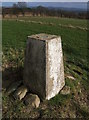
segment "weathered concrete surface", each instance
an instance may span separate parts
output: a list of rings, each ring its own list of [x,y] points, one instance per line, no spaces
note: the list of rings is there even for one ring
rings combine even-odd
[[[46,94],[46,48],[45,50],[46,46],[46,42],[44,41],[42,41],[35,39],[32,37],[33,38],[28,38],[27,45],[26,53],[25,62],[24,77],[24,84],[28,86],[28,87],[31,91],[32,92],[38,94],[40,97],[45,98]]]
[[[46,71],[46,78],[47,76],[46,81],[46,87],[47,85],[46,89],[47,87],[46,92],[46,99],[49,99],[53,97],[61,90],[65,83],[64,78],[64,74],[63,59],[62,53],[61,38],[59,37],[55,37],[57,38],[52,39],[49,41],[48,42],[46,50],[47,49],[46,59],[47,57],[46,68],[47,68]]]
[[[24,77],[24,83],[32,92],[38,94],[40,98],[44,99],[48,99],[48,100],[56,95],[62,88],[65,84],[64,78],[64,74],[63,57],[62,53],[61,38],[59,36],[43,34],[36,34],[38,35],[33,35],[28,37],[26,52],[25,60]]]

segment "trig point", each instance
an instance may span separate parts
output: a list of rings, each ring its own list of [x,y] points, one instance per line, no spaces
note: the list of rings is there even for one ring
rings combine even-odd
[[[48,99],[48,100],[53,97],[57,94],[58,94],[61,89],[62,89],[65,84],[64,77],[64,73],[63,58],[62,49],[61,40],[60,36],[45,34],[41,33],[43,34],[38,34],[30,36],[28,36],[26,51],[25,61],[24,76],[24,83],[29,89],[29,90],[38,95],[39,95],[40,98],[44,99]]]

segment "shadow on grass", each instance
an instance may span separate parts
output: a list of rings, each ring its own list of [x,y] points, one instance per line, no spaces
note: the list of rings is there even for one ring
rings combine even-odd
[[[11,83],[16,82],[20,80],[20,81],[23,80],[23,68],[22,67],[16,68],[11,67],[9,68],[5,68],[5,69],[2,73],[2,88],[5,89],[9,86],[11,85],[9,84],[13,84]]]

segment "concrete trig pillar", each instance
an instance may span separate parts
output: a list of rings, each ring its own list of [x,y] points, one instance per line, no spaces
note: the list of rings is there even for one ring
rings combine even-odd
[[[25,60],[24,77],[24,84],[29,88],[31,92],[36,93],[40,98],[44,99],[48,99],[48,100],[53,97],[57,94],[58,94],[61,89],[62,89],[65,84],[64,75],[63,57],[62,51],[61,38],[59,36],[46,34],[35,34],[37,35],[28,36],[26,51]]]

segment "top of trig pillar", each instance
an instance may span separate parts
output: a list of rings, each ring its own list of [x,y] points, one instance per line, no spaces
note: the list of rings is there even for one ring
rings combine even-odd
[[[40,40],[51,40],[57,38],[61,37],[60,36],[47,34],[43,33],[39,33],[41,34],[37,34],[29,36],[27,37],[30,38]]]

